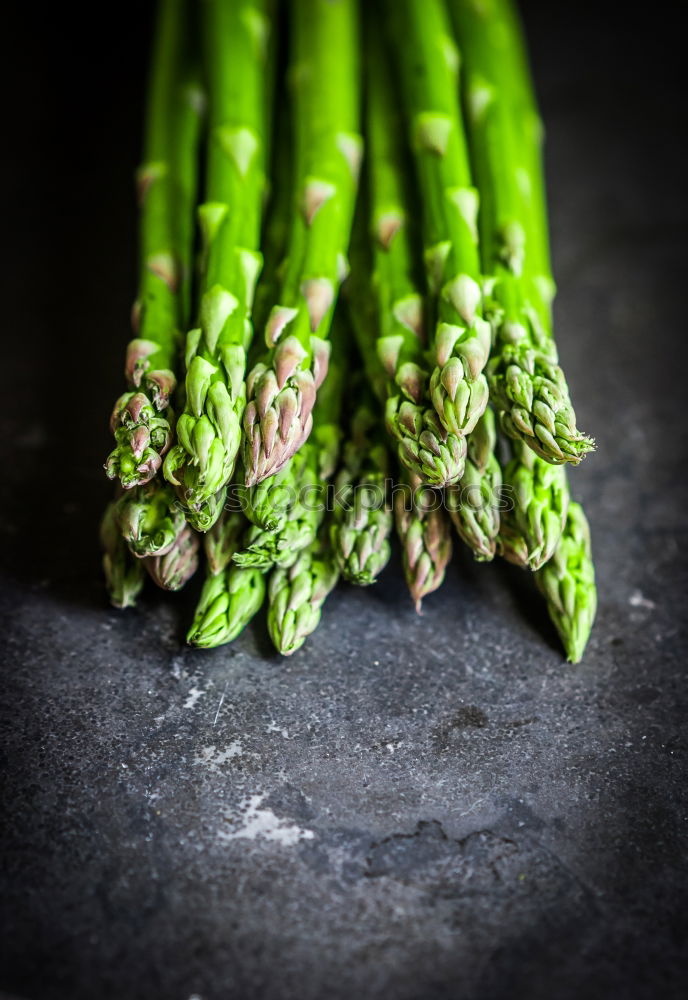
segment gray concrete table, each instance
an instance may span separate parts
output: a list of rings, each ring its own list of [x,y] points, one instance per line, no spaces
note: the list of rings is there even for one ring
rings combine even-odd
[[[109,490],[98,469],[108,446],[105,418],[115,392],[135,273],[130,171],[138,150],[138,106],[147,35],[130,31],[136,5],[120,4],[106,48],[67,63],[58,86],[20,66],[16,87],[42,107],[42,122],[17,121],[15,156],[2,163],[15,245],[5,271],[6,388],[2,399],[2,653],[7,757],[2,905],[5,955],[0,987],[29,1000],[278,1000],[626,997],[676,996],[686,969],[686,804],[681,795],[685,744],[686,444],[686,207],[675,65],[640,23],[590,22],[581,11],[533,7],[528,22],[548,137],[547,158],[558,296],[555,321],[582,428],[596,434],[598,449],[570,478],[592,521],[600,596],[599,619],[583,665],[568,667],[529,579],[505,566],[477,566],[463,553],[451,566],[445,586],[417,617],[401,583],[398,554],[374,589],[339,588],[329,601],[319,630],[291,661],[271,653],[261,618],[232,647],[204,653],[185,648],[182,639],[197,590],[170,598],[147,592],[137,612],[117,613],[106,606],[97,563],[96,524]]]

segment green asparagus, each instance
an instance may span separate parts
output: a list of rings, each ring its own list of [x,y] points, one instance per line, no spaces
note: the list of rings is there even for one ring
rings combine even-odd
[[[396,529],[402,546],[402,560],[406,581],[418,613],[420,613],[423,598],[438,589],[444,579],[446,567],[451,558],[452,550],[450,523],[443,508],[440,494],[424,486],[418,478],[409,473],[403,473],[400,485],[394,488],[394,508]]]
[[[192,528],[201,533],[205,533],[214,525],[224,509],[227,491],[227,487],[223,486],[218,492],[202,502],[195,505],[184,504],[181,500],[177,501],[180,509],[184,511],[186,519]]]
[[[482,316],[482,280],[476,224],[478,201],[472,182],[459,102],[458,55],[442,0],[388,0],[389,22],[396,44],[401,88],[422,203],[426,274],[437,321],[431,346],[434,365],[428,389],[439,419],[446,430],[460,437],[471,431],[488,403],[488,387],[484,371],[491,344],[491,328]]]
[[[205,649],[232,641],[258,611],[268,590],[267,629],[279,653],[292,655],[318,625],[325,599],[341,577],[360,586],[373,583],[390,558],[390,530],[396,521],[406,581],[416,607],[442,583],[452,552],[452,525],[480,562],[498,555],[533,572],[570,661],[580,661],[593,623],[597,598],[588,527],[581,506],[570,501],[566,469],[593,447],[579,431],[552,335],[552,296],[539,120],[514,0],[391,0],[366,6],[350,0],[244,0],[160,0],[149,93],[141,190],[139,300],[134,311],[136,335],[127,350],[127,388],[111,416],[116,445],[105,467],[119,485],[100,526],[106,582],[114,606],[133,606],[147,573],[163,589],[179,590],[197,568],[202,532],[207,574],[187,641]],[[204,79],[209,109],[204,155],[199,157],[200,123],[206,101],[196,80]],[[200,232],[195,284],[190,279],[196,217]],[[357,194],[363,148],[359,111],[367,144],[363,190]],[[399,460],[399,480],[387,497],[393,452]],[[196,191],[199,160],[207,167],[201,205]],[[274,73],[288,66],[279,108]],[[347,310],[336,304],[343,287]]]
[[[429,375],[425,355],[424,305],[416,274],[411,228],[412,220],[406,182],[407,166],[399,137],[400,129],[386,52],[370,24],[367,37],[369,68],[366,114],[368,151],[367,164],[367,207],[370,223],[355,226],[356,243],[350,285],[350,304],[356,333],[370,382],[384,401],[387,430],[396,441],[399,462],[431,485],[440,486],[457,481],[463,472],[466,450],[465,440],[443,428],[428,396]]]
[[[359,585],[368,585],[374,582],[389,560],[391,552],[389,538],[392,528],[393,518],[387,496],[387,481],[390,474],[390,463],[385,438],[381,431],[376,403],[371,394],[362,387],[355,386],[355,395],[358,401],[352,417],[349,437],[343,450],[342,464],[335,480],[335,504],[331,529],[331,545],[342,576],[350,582]]]
[[[501,412],[501,425],[509,436],[525,441],[536,453],[551,463],[578,463],[594,444],[578,430],[565,376],[557,361],[557,349],[552,335],[551,304],[554,288],[548,255],[546,213],[540,148],[542,130],[528,73],[523,42],[512,0],[489,0],[478,5],[459,0],[449,0],[464,60],[466,117],[469,130],[473,165],[481,197],[480,226],[483,269],[489,278],[487,312],[494,328],[495,344],[488,368],[491,396]]]
[[[246,525],[246,521],[243,512],[225,509],[205,535],[203,539],[204,550],[210,574],[216,575],[222,572],[230,565],[233,555],[239,549]]]
[[[237,565],[268,569],[272,564],[288,568],[295,560],[299,552],[313,541],[326,509],[328,483],[335,471],[339,453],[341,435],[339,420],[346,368],[345,354],[348,329],[339,312],[335,319],[332,340],[332,354],[327,381],[321,387],[313,412],[313,432],[297,454],[287,462],[275,479],[279,478],[276,489],[261,491],[262,520],[280,524],[277,529],[266,529],[254,524],[248,530],[242,550],[233,556]],[[269,503],[281,500],[287,500],[286,509],[274,505],[269,513]],[[249,491],[257,501],[262,482],[258,487],[252,487]]]
[[[246,483],[250,486],[277,472],[309,437],[316,393],[326,375],[329,353],[327,338],[338,289],[348,267],[346,260],[362,147],[358,129],[358,29],[356,0],[294,0],[292,7],[294,36],[291,76],[294,98],[295,171],[295,205],[285,270],[278,302],[272,309],[265,328],[266,354],[253,368],[247,381],[248,402],[244,414],[244,460]]]
[[[148,483],[125,493],[115,502],[115,514],[121,533],[132,553],[139,558],[164,555],[170,551],[184,530],[185,524],[184,514],[173,491],[157,478]]]
[[[261,530],[277,532],[283,530],[292,514],[292,510],[297,499],[301,484],[305,484],[305,477],[310,475],[312,467],[309,462],[310,450],[304,446],[274,475],[245,490],[246,502],[245,512],[248,519]]]
[[[524,568],[538,570],[552,557],[565,526],[569,501],[569,492],[565,468],[548,463],[520,441],[512,441],[513,456],[504,469],[505,500],[508,505],[503,512],[498,543],[499,553],[509,561]]]
[[[198,565],[199,536],[189,525],[185,525],[171,549],[162,555],[144,558],[142,562],[149,575],[160,588],[170,591],[179,591],[195,573]]]
[[[502,470],[495,452],[497,438],[494,413],[488,406],[468,438],[468,455],[464,474],[458,486],[449,487],[445,492],[446,504],[457,533],[473,552],[477,561],[488,561],[494,558],[500,525]]]
[[[270,577],[268,587],[268,630],[275,647],[284,656],[290,655],[300,648],[319,623],[326,598],[336,585],[340,572],[329,542],[329,525],[325,520],[316,538],[308,547],[300,552],[296,561],[290,568],[275,568]]]
[[[265,592],[265,579],[260,571],[253,569],[244,569],[231,565],[217,575],[209,574],[205,581],[193,623],[187,635],[188,644],[204,648],[211,648],[230,642],[236,638],[261,607]]]
[[[578,503],[571,502],[568,507],[568,513],[563,534],[551,558],[535,575],[535,579],[547,602],[549,614],[559,633],[569,661],[576,664],[581,660],[590,634],[596,611],[597,601],[594,568],[592,561],[589,527],[582,508]]]
[[[204,98],[194,77],[186,71],[182,48],[189,12],[186,0],[160,0],[146,116],[144,163],[136,174],[141,205],[139,292],[132,314],[136,337],[127,345],[125,375],[129,388],[116,402],[109,422],[117,444],[105,463],[106,474],[127,489],[149,482],[156,473],[172,441],[173,417],[169,404],[176,382],[175,371],[182,328],[188,317],[190,290],[193,209],[197,179],[197,141]]]
[[[246,0],[242,4],[210,0],[203,5],[203,29],[209,85],[209,130],[206,202],[197,210],[203,243],[199,326],[188,333],[186,344],[186,405],[177,423],[178,443],[166,454],[164,476],[179,489],[182,500],[195,510],[225,487],[232,474],[240,442],[242,416],[246,400],[245,374],[246,355],[252,336],[251,310],[255,284],[263,262],[259,249],[262,209],[266,188],[267,95],[264,90],[270,75],[266,70],[269,48],[271,0]]]
[[[122,536],[117,519],[115,501],[107,505],[100,527],[100,536],[103,553],[103,569],[110,600],[113,606],[117,608],[133,607],[142,588],[145,577],[142,562],[133,555]]]

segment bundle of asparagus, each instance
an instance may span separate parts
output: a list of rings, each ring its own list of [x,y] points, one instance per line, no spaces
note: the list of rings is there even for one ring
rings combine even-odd
[[[533,573],[570,661],[580,661],[592,627],[596,598],[589,531],[581,506],[571,500],[565,467],[578,464],[593,443],[578,430],[552,330],[552,295],[538,115],[514,0],[391,0],[367,7],[362,24],[357,0],[190,0],[160,0],[146,117],[145,162],[141,170],[141,276],[136,310],[137,335],[126,351],[127,392],[116,402],[111,423],[116,442],[105,471],[120,484],[102,522],[103,563],[112,603],[133,606],[147,575],[161,588],[177,590],[196,572],[202,535],[206,578],[187,641],[205,649],[233,641],[267,599],[268,632],[280,653],[290,656],[316,627],[326,598],[340,577],[358,586],[372,585],[391,558],[391,531],[396,524],[406,582],[416,609],[443,581],[452,554],[452,528],[480,562],[501,557]],[[200,249],[195,281],[192,272],[195,209]],[[201,191],[197,179],[201,157],[208,167]]]

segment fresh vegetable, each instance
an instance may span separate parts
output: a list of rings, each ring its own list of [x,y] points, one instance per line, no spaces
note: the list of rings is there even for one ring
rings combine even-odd
[[[294,206],[286,262],[278,299],[271,311],[265,327],[266,353],[252,369],[247,382],[248,401],[244,415],[244,462],[246,483],[250,486],[278,472],[307,439],[312,429],[312,410],[317,391],[326,376],[329,356],[328,336],[339,287],[348,270],[347,255],[362,149],[359,131],[359,89],[357,4],[352,0],[294,0],[291,6],[293,39],[290,78],[293,94],[294,172]]]
[[[300,648],[319,623],[324,602],[339,578],[339,569],[330,544],[328,526],[325,521],[312,544],[300,552],[298,558],[289,568],[275,568],[270,577],[268,588],[268,631],[276,649],[285,656],[291,655]]]
[[[408,587],[415,604],[416,610],[420,614],[423,598],[438,589],[444,580],[445,572],[452,555],[451,525],[443,506],[441,495],[422,484],[418,478],[409,473],[401,475],[401,483],[395,488],[394,501],[394,512],[397,533],[402,546],[402,556],[404,573]]]
[[[206,579],[192,625],[187,636],[187,641],[196,647],[210,648],[230,642],[237,637],[261,607],[265,592],[265,582],[263,574],[258,570],[241,568],[231,564],[228,568],[215,575],[209,573]]]
[[[173,422],[170,403],[176,383],[177,358],[183,327],[189,316],[193,219],[197,180],[197,146],[204,99],[193,70],[193,54],[185,52],[184,39],[190,28],[190,7],[185,0],[160,0],[148,95],[144,145],[144,161],[136,176],[141,207],[139,292],[132,313],[135,336],[126,349],[125,374],[129,389],[116,401],[109,424],[117,442],[105,465],[108,478],[117,479],[126,490],[152,480],[172,442]]]
[[[366,38],[369,68],[366,108],[367,146],[366,197],[359,214],[361,218],[355,233],[355,252],[349,299],[359,346],[371,384],[385,404],[386,428],[397,443],[398,459],[408,470],[435,487],[456,482],[463,473],[466,451],[465,439],[447,431],[440,422],[428,395],[429,373],[426,357],[426,311],[414,253],[413,216],[409,193],[408,158],[401,142],[402,130],[397,109],[387,50],[369,22]]]
[[[497,438],[494,413],[488,406],[468,438],[468,453],[464,475],[457,486],[448,487],[446,491],[446,504],[457,533],[473,552],[477,561],[488,561],[492,559],[496,551],[502,501],[502,470],[495,452]]]
[[[245,377],[247,353],[252,337],[251,311],[255,286],[262,264],[260,245],[262,210],[266,194],[267,93],[271,3],[267,0],[246,0],[241,4],[217,0],[208,0],[202,5],[206,71],[209,79],[209,124],[205,202],[197,209],[202,238],[201,284],[197,326],[186,337],[185,366],[186,404],[177,424],[177,443],[167,455],[164,466],[165,477],[177,487],[184,502],[196,510],[225,487],[232,475],[241,440],[241,421],[246,401]]]
[[[117,608],[133,607],[143,586],[145,577],[142,562],[131,553],[120,532],[115,510],[115,503],[111,502],[106,508],[100,527],[100,538],[103,551],[103,569],[107,588],[112,605]]]
[[[563,643],[568,660],[573,663],[580,662],[589,638],[597,607],[597,595],[594,568],[592,561],[589,526],[581,505],[573,502],[569,504],[565,528],[552,557],[535,575],[535,579],[547,602],[548,611]]]
[[[565,376],[557,361],[557,349],[552,335],[551,302],[555,289],[549,262],[545,201],[540,148],[542,129],[529,77],[521,33],[512,0],[492,0],[479,4],[449,0],[463,58],[464,98],[475,180],[480,191],[480,248],[488,298],[486,309],[494,330],[495,344],[488,368],[491,396],[501,412],[502,427],[511,436],[520,439],[549,462],[577,464],[593,447],[593,442],[578,430]]]
[[[513,563],[536,571],[551,559],[565,526],[569,501],[569,492],[565,469],[548,463],[520,441],[513,441],[513,457],[504,469],[505,505],[497,546],[501,555]]]
[[[144,566],[151,578],[160,588],[171,591],[176,591],[181,589],[195,573],[198,567],[199,536],[189,525],[185,525],[183,530],[176,539],[174,545],[165,554],[146,558],[142,560]]]
[[[331,531],[331,544],[341,575],[351,583],[364,586],[372,583],[388,563],[391,553],[389,538],[393,524],[393,517],[387,494],[391,469],[385,434],[381,424],[379,408],[371,393],[361,381],[355,391],[357,402],[351,419],[349,436],[343,450],[341,467],[335,481],[335,501]]]
[[[467,143],[459,101],[459,57],[442,0],[387,0],[388,24],[393,38],[409,139],[413,153],[421,202],[425,267],[435,322],[430,346],[433,363],[429,391],[438,416],[446,430],[460,437],[471,432],[488,403],[488,386],[484,371],[491,343],[491,328],[482,315],[482,277],[477,228],[478,196],[472,181]]]
[[[112,416],[116,443],[106,471],[121,482],[101,524],[103,564],[113,604],[133,606],[146,573],[163,589],[180,589],[205,555],[205,580],[187,641],[205,649],[234,641],[268,597],[267,628],[277,651],[294,654],[319,624],[325,600],[340,579],[369,586],[394,559],[394,524],[406,583],[416,608],[442,584],[452,553],[452,526],[479,562],[501,557],[533,572],[570,661],[580,661],[592,627],[597,599],[588,525],[581,507],[570,499],[568,473],[594,445],[579,431],[552,333],[552,295],[539,120],[514,0],[390,0],[362,6],[357,0],[204,0],[159,0],[142,172],[140,330],[127,355],[128,388]],[[190,280],[195,207],[200,232],[196,282]],[[440,641],[455,612],[435,602]],[[207,166],[203,190],[195,191],[200,159]],[[207,88],[208,116],[204,119],[198,80]],[[177,375],[176,422],[169,403]]]

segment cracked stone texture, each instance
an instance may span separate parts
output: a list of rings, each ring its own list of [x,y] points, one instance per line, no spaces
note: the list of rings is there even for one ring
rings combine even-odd
[[[599,619],[583,665],[567,666],[529,578],[507,567],[455,559],[444,587],[417,618],[401,583],[398,555],[374,589],[339,588],[327,605],[320,629],[288,662],[271,653],[260,618],[232,647],[209,652],[184,649],[182,639],[199,587],[169,598],[148,589],[138,612],[116,613],[105,604],[96,543],[97,519],[110,491],[99,468],[109,446],[106,424],[110,402],[120,390],[121,359],[135,277],[135,217],[129,177],[137,156],[141,82],[148,34],[130,30],[138,5],[120,3],[99,46],[63,60],[50,23],[32,24],[44,76],[21,60],[15,88],[40,115],[38,126],[17,107],[14,152],[0,161],[14,242],[5,269],[5,383],[2,412],[2,629],[5,756],[2,990],[26,1000],[339,1000],[415,1000],[679,996],[686,982],[685,685],[686,421],[681,366],[685,364],[686,212],[681,134],[685,121],[669,30],[655,39],[646,20],[563,5],[528,5],[527,18],[545,123],[560,345],[582,427],[597,436],[598,452],[571,474],[572,486],[592,521],[600,594]]]

